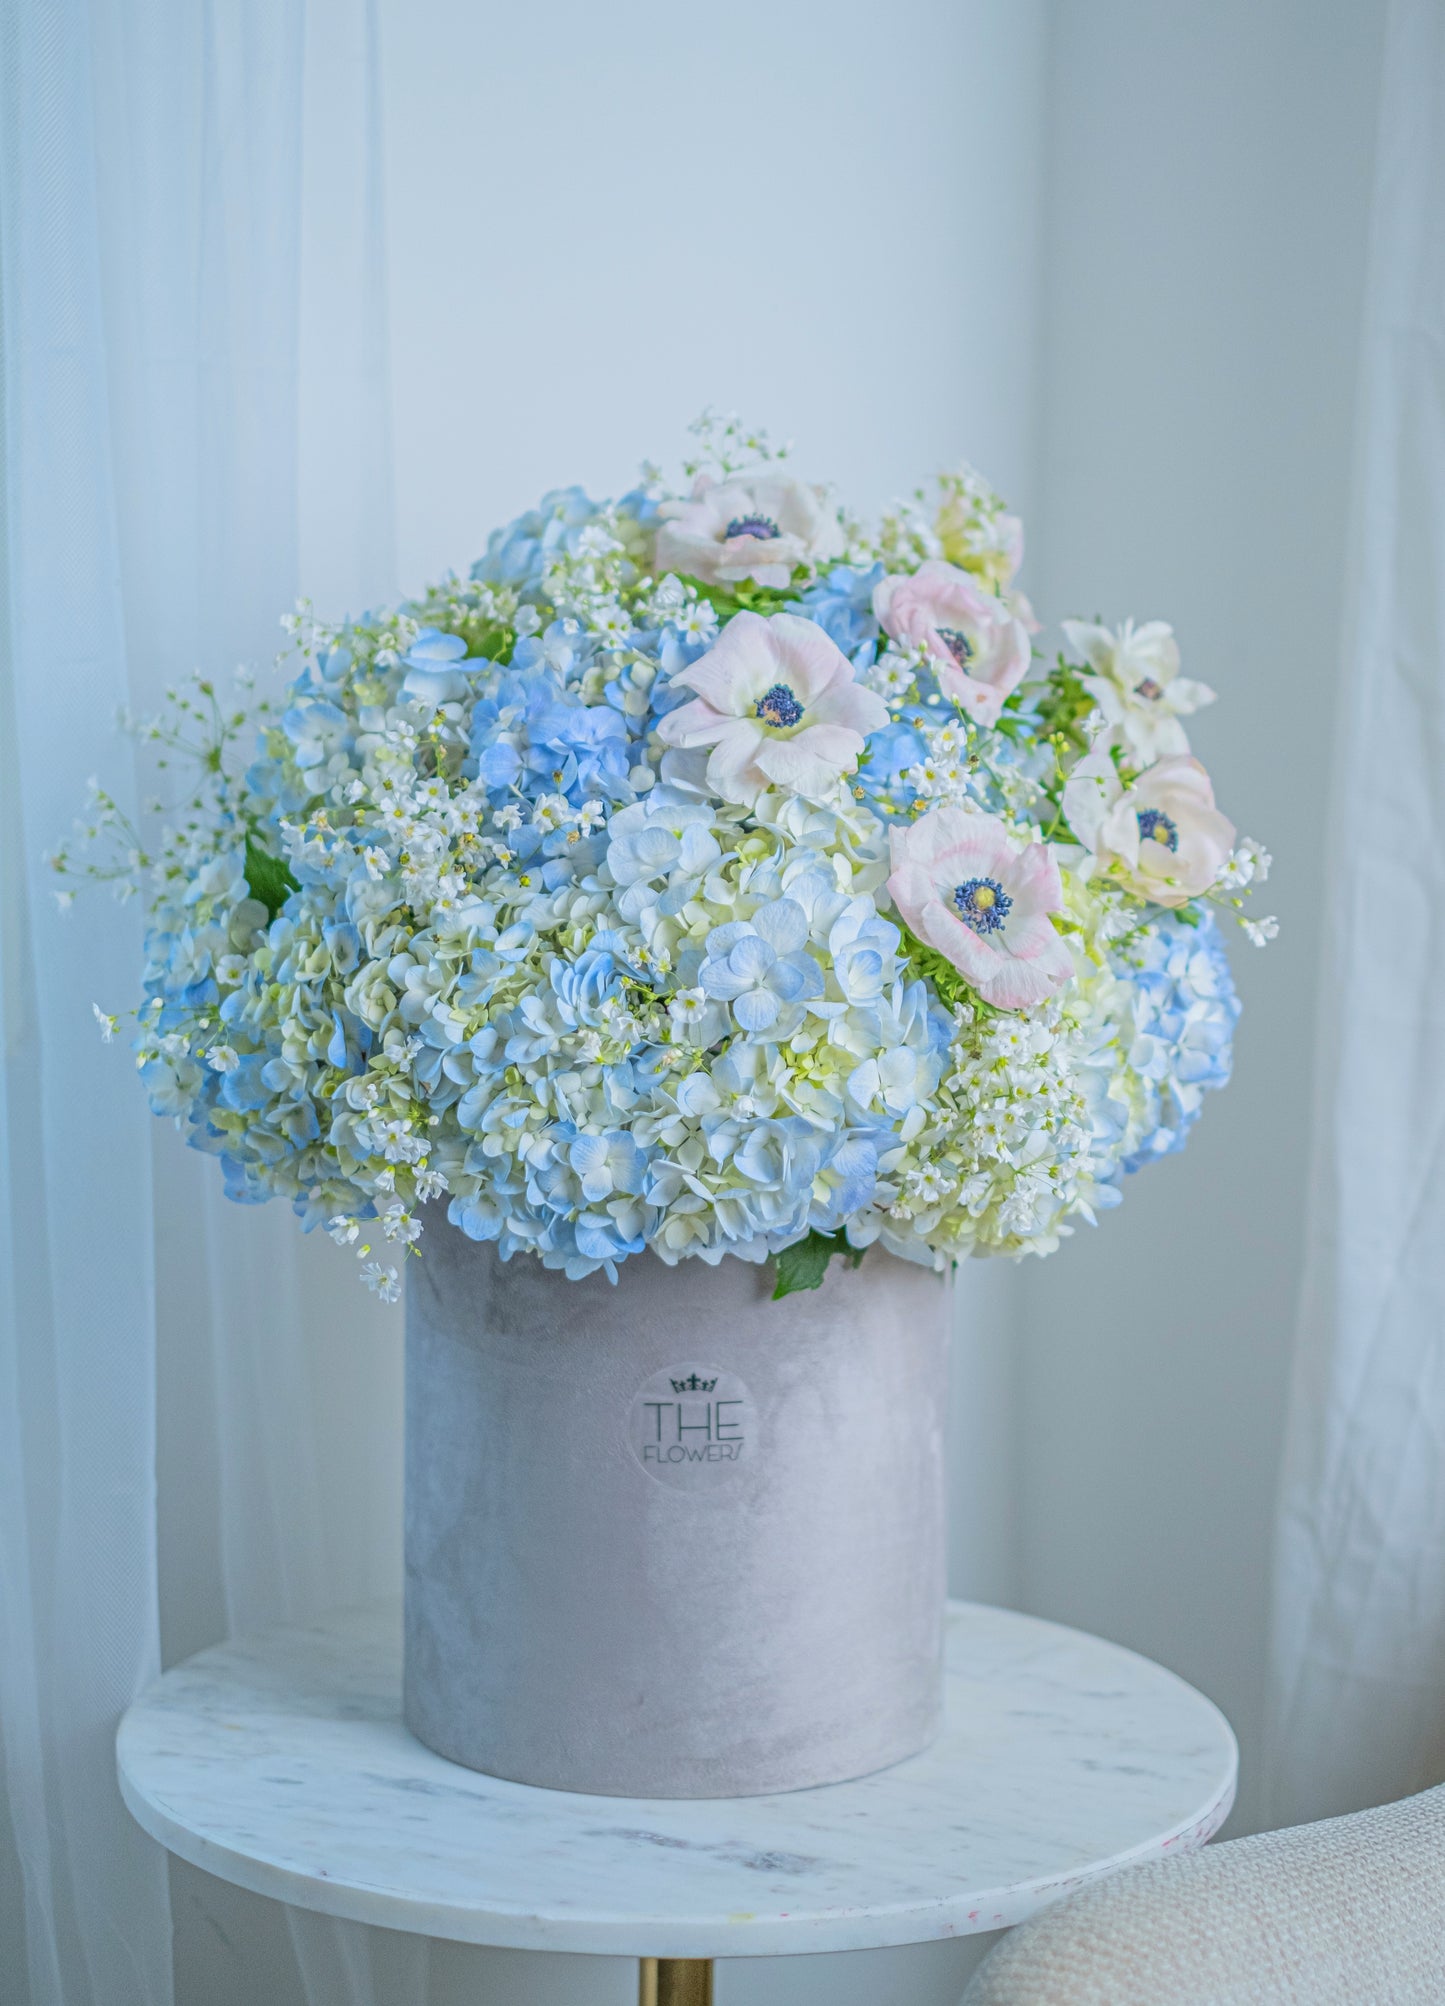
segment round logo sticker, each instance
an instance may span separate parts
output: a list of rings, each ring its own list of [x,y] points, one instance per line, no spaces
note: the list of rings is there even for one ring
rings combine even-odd
[[[757,1453],[757,1412],[746,1385],[736,1374],[688,1362],[652,1375],[639,1389],[629,1411],[628,1432],[631,1449],[647,1474],[677,1488],[700,1490],[719,1488],[735,1476],[742,1463]]]

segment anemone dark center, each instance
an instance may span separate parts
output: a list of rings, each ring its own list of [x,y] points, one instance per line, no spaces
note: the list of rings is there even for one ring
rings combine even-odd
[[[954,889],[953,902],[961,917],[976,933],[983,935],[1000,930],[1014,902],[998,881],[986,877],[967,880]]]
[[[798,724],[803,715],[803,706],[789,687],[780,682],[770,687],[755,704],[755,715],[766,724],[779,729],[790,728]]]
[[[760,512],[752,512],[732,519],[728,522],[725,534],[727,539],[749,537],[758,540],[773,540],[779,537],[780,531],[776,522]]]
[[[1161,810],[1150,808],[1137,810],[1137,821],[1141,839],[1154,840],[1172,852],[1177,852],[1179,844],[1178,828],[1174,820]]]
[[[962,668],[973,657],[973,646],[967,635],[960,630],[949,628],[939,628],[938,634],[957,664]]]
[[[1135,693],[1149,701],[1156,701],[1162,696],[1163,692],[1162,686],[1151,676],[1147,676],[1135,685]]]

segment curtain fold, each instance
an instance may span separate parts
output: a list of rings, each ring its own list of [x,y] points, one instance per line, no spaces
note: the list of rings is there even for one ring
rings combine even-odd
[[[112,714],[128,698],[92,97],[96,85],[87,21],[81,8],[52,0],[0,13],[0,313],[5,461],[0,622],[0,1324],[0,1718],[9,1830],[0,1832],[5,1984],[37,2006],[168,2006],[172,1988],[165,1860],[125,1813],[114,1779],[113,1724],[132,1693],[158,1670],[154,1473],[154,1309],[149,1186],[130,1169],[146,1155],[148,1119],[123,1056],[102,1049],[90,1005],[129,993],[140,947],[138,914],[100,898],[82,921],[60,917],[46,881],[43,855],[69,827],[89,772],[109,768],[122,804],[135,808],[130,760],[116,756]]]
[[[385,599],[394,589],[377,9],[343,0],[27,0],[0,14],[0,328],[7,479],[0,566],[0,1368],[0,1908],[5,1998],[30,2006],[170,2006],[172,1941],[166,1857],[127,1817],[113,1781],[113,1727],[129,1698],[159,1670],[161,1625],[174,1655],[222,1634],[394,1587],[399,1577],[400,1346],[395,1317],[372,1303],[335,1249],[305,1242],[280,1208],[246,1213],[222,1200],[213,1168],[151,1119],[123,1048],[103,1048],[90,1005],[117,1012],[136,999],[141,914],[93,890],[62,919],[46,885],[43,854],[67,834],[94,771],[134,816],[140,796],[169,787],[114,731],[115,711],[154,712],[167,686],[200,669],[223,687],[242,662],[265,682],[304,569],[325,612]],[[315,2006],[406,2006],[424,1996],[428,1946],[294,1913],[291,1994]],[[185,1481],[157,1513],[157,1364],[167,1433],[160,1455]]]
[[[1270,1699],[1269,1808],[1275,1823],[1299,1822],[1387,1800],[1445,1778],[1445,923],[1445,422],[1445,10],[1437,0],[1392,0],[1387,31],[1362,344],[1351,559],[1353,573],[1333,777],[1311,1202],[1277,1540]]]

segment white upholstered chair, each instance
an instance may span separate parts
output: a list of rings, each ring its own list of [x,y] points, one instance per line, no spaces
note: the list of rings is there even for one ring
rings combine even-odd
[[[1228,1842],[1185,1856],[1142,1864],[1090,1887],[1009,1933],[979,1966],[961,2006],[1445,2006],[1445,1785],[1403,1801],[1353,1815]]]

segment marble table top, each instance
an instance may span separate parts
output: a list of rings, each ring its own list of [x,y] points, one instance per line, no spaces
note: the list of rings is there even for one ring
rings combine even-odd
[[[565,1794],[500,1781],[451,1764],[415,1742],[400,1722],[400,1608],[378,1603],[211,1648],[168,1672],[127,1711],[117,1739],[120,1788],[139,1824],[175,1853],[216,1875],[271,1897],[336,1916],[495,1947],[679,1958],[735,1957],[895,1946],[1012,1925],[1087,1881],[1135,1861],[1204,1844],[1228,1814],[1238,1759],[1232,1730],[1214,1705],[1170,1673],[1124,1649],[1044,1621],[984,1606],[950,1606],[944,1732],[926,1753],[856,1782],[772,1796],[713,1801],[633,1800]]]

